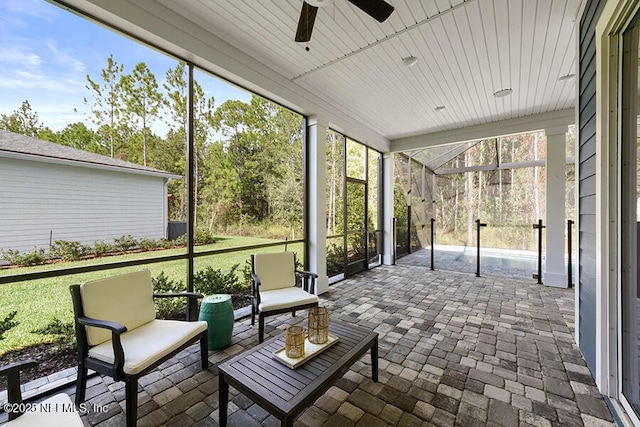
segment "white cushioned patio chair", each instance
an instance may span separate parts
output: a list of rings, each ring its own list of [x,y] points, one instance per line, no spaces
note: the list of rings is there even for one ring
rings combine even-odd
[[[87,370],[91,369],[125,383],[126,417],[128,427],[136,426],[137,418],[137,395],[138,379],[165,361],[195,342],[200,341],[201,365],[203,370],[208,369],[208,346],[207,321],[157,320],[153,297],[168,295],[154,295],[149,270],[135,272],[70,286],[74,308],[76,337],[78,346],[78,379],[76,389],[76,405],[80,405],[85,399]],[[191,298],[202,298],[200,294],[186,292],[169,295]]]
[[[252,254],[252,310],[251,325],[255,324],[255,315],[258,314],[259,322],[259,342],[262,343],[264,339],[264,317],[290,312],[295,316],[295,311],[318,306],[318,298],[315,294],[315,282],[318,276],[311,272],[295,270],[295,260],[293,252],[277,252],[277,253]],[[296,277],[301,277],[301,287],[298,287]]]
[[[83,427],[83,423],[69,396],[64,393],[57,394],[38,403],[29,404],[28,408],[23,403],[20,385],[20,372],[38,366],[34,360],[25,360],[0,367],[0,376],[7,376],[7,406],[3,409],[8,410],[8,422],[3,426],[10,427]]]

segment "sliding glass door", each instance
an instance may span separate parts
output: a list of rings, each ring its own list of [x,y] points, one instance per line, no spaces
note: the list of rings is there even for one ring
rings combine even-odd
[[[622,79],[619,94],[621,102],[621,127],[618,158],[621,172],[621,200],[620,204],[621,222],[621,285],[619,291],[619,305],[621,309],[621,368],[622,398],[633,410],[636,414],[640,414],[640,326],[640,282],[638,272],[638,257],[640,253],[638,246],[640,241],[638,236],[640,219],[640,172],[638,134],[638,103],[640,91],[640,81],[638,77],[638,66],[640,27],[640,12],[622,34]]]

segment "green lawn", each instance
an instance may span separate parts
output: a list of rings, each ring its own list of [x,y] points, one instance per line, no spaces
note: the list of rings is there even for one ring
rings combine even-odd
[[[0,355],[11,350],[39,344],[51,340],[51,336],[34,333],[36,329],[43,328],[55,318],[70,322],[73,318],[73,313],[69,290],[69,285],[144,268],[150,269],[153,278],[162,272],[171,279],[186,281],[187,260],[179,260],[138,266],[34,280],[0,285],[0,321],[11,311],[17,310],[16,320],[21,323],[4,334],[5,339],[0,341]],[[146,258],[153,256],[163,256],[186,253],[184,248],[131,254],[79,261],[30,267],[0,270],[0,276],[8,276],[16,274],[51,270],[56,269],[91,265]],[[239,264],[239,273],[252,253],[282,250],[281,246],[255,250],[248,250],[196,258],[194,262],[194,270],[198,271],[208,266],[228,272],[234,264]],[[196,247],[196,252],[200,251],[238,247],[274,242],[270,239],[250,237],[235,237],[221,236],[216,244]],[[288,249],[302,254],[302,243],[289,245]]]

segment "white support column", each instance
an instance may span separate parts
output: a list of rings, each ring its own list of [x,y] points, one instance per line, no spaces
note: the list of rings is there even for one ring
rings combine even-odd
[[[308,176],[309,184],[308,212],[309,218],[309,269],[318,275],[316,294],[321,294],[328,291],[328,281],[326,265],[326,137],[327,125],[319,123],[317,116],[312,116],[308,120],[309,164]]]
[[[394,254],[394,243],[393,239],[394,235],[393,225],[394,209],[394,153],[383,153],[383,177],[384,211],[383,218],[384,216],[383,231],[384,238],[383,258],[382,262],[386,265],[391,265],[395,263]]]
[[[543,283],[548,286],[567,288],[567,275],[565,267],[565,232],[566,164],[566,139],[567,125],[545,129],[547,154],[546,158],[546,218],[545,222],[546,242],[545,265],[543,276]]]

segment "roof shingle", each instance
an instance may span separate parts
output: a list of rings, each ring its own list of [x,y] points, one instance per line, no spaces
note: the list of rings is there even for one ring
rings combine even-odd
[[[74,148],[15,133],[5,130],[0,130],[0,157],[5,153],[13,153],[33,156],[34,160],[39,157],[43,160],[48,159],[56,159],[72,161],[81,163],[88,167],[92,165],[98,165],[124,169],[123,171],[138,172],[147,173],[155,175],[164,175],[167,177],[177,177],[174,174],[161,170],[97,154]]]

